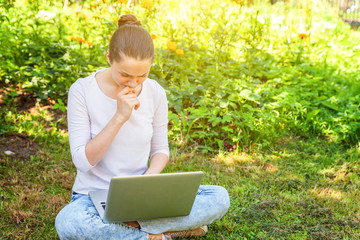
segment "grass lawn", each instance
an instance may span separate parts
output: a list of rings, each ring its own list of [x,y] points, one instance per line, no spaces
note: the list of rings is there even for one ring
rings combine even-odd
[[[190,171],[201,170],[205,172],[202,184],[215,184],[223,186],[228,189],[231,200],[231,207],[225,217],[209,226],[209,233],[201,239],[360,239],[360,212],[358,206],[360,199],[359,182],[360,166],[359,162],[360,150],[359,146],[346,146],[313,136],[287,136],[282,138],[268,150],[257,149],[253,146],[244,146],[242,151],[216,154],[202,154],[195,148],[177,148],[172,144],[171,160],[164,172]],[[13,125],[14,132],[22,133],[0,135],[1,156],[0,163],[0,191],[1,195],[0,222],[0,239],[57,239],[54,220],[58,211],[70,200],[70,194],[76,171],[71,161],[67,139],[65,115],[49,108],[43,107],[11,115],[8,119],[17,119],[19,123]],[[7,156],[3,153],[9,149],[16,155]],[[38,123],[33,125],[34,120]]]

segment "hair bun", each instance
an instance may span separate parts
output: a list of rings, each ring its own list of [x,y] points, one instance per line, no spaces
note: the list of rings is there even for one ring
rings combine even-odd
[[[141,22],[137,20],[137,19],[134,15],[130,14],[125,15],[121,16],[119,20],[118,21],[118,27],[120,27],[124,25],[133,25],[142,26]]]

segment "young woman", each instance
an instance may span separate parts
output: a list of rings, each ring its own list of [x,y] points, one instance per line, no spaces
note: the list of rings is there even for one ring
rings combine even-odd
[[[109,188],[111,178],[115,176],[150,174],[160,173],[165,167],[168,161],[169,152],[167,135],[168,109],[165,91],[156,81],[147,78],[154,58],[154,48],[152,39],[150,35],[133,15],[123,15],[118,22],[119,27],[114,33],[110,41],[109,50],[106,55],[110,67],[99,71],[85,78],[78,79],[70,88],[68,98],[68,124],[70,147],[73,161],[77,169],[77,173],[73,188],[71,202],[62,209],[56,217],[55,226],[60,239],[171,239],[178,236],[185,237],[204,235],[207,230],[206,226],[215,220],[220,219],[226,212],[230,203],[227,191],[219,186],[200,186],[190,215],[183,217],[159,219],[113,224],[103,223],[98,214],[88,195],[89,191]],[[148,167],[149,155],[150,163]]]

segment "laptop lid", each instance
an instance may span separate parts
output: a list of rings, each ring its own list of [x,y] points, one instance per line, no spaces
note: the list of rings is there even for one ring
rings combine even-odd
[[[199,172],[170,173],[146,175],[117,177],[112,178],[110,184],[109,191],[104,190],[91,192],[89,194],[95,206],[104,222],[117,222],[134,221],[144,219],[151,219],[184,216],[189,215],[193,205],[203,174],[200,170]],[[102,203],[106,198],[106,205],[104,213],[100,213],[104,210]]]

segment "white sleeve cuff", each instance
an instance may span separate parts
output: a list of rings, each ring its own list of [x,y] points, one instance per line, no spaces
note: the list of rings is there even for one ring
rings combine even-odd
[[[88,160],[86,156],[85,149],[85,145],[77,149],[73,155],[72,154],[73,161],[77,169],[82,172],[86,172],[93,168],[94,166],[91,165]]]
[[[162,150],[158,150],[154,152],[152,152],[150,158],[151,158],[156,154],[161,153],[165,154],[168,158],[169,156],[169,149],[165,149],[167,150],[164,149]]]

